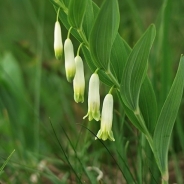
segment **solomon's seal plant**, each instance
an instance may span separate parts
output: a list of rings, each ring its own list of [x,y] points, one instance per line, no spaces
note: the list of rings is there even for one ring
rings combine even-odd
[[[110,88],[113,86],[119,100],[118,102],[122,107],[126,116],[129,120],[137,129],[145,140],[143,143],[147,149],[143,150],[147,153],[152,152],[153,167],[157,167],[160,172],[162,184],[168,184],[169,180],[168,167],[168,154],[169,144],[174,124],[181,101],[184,87],[184,57],[181,56],[177,72],[172,85],[160,111],[153,86],[147,71],[149,63],[149,56],[156,34],[156,28],[152,23],[144,32],[133,48],[130,47],[118,32],[120,18],[118,0],[104,0],[100,8],[91,0],[75,0],[65,1],[61,0],[59,1],[51,0],[56,10],[60,8],[59,15],[60,20],[70,33],[78,40],[79,44],[83,43],[82,49],[84,59],[76,58],[76,63],[74,60],[74,54],[72,42],[68,36],[64,44],[65,64],[67,80],[70,81],[74,80],[74,97],[76,102],[83,102],[83,84],[84,80],[81,60],[85,60],[93,73],[89,81],[88,100],[88,110],[87,115],[90,122],[93,119],[100,120],[100,104],[99,83],[102,82]],[[97,135],[98,138],[104,140],[110,139],[111,141],[115,140],[112,132],[113,106],[113,98],[110,93],[105,98],[103,103],[101,121],[101,127]],[[129,178],[130,183],[135,183],[131,174]],[[126,173],[131,171],[124,167]],[[115,130],[114,134],[116,138]]]

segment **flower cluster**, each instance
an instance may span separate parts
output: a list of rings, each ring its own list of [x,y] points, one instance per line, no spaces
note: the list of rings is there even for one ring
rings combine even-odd
[[[115,141],[112,130],[113,112],[113,97],[110,93],[105,96],[103,103],[102,109],[102,113],[100,115],[100,95],[99,90],[100,82],[99,77],[97,73],[99,69],[97,69],[95,73],[93,73],[89,80],[88,101],[88,110],[87,114],[83,118],[84,120],[87,116],[89,121],[93,120],[93,119],[97,121],[101,120],[101,127],[97,134],[97,138],[104,140],[104,141],[108,139],[112,141]],[[84,68],[82,59],[79,55],[79,51],[82,45],[82,44],[79,46],[76,57],[74,57],[74,50],[72,42],[69,37],[71,29],[70,28],[68,35],[68,36],[64,43],[65,68],[66,75],[67,81],[72,82],[73,80],[74,98],[75,102],[79,103],[79,102],[83,103],[84,101],[85,82],[84,73]],[[61,32],[61,28],[58,19],[55,24],[54,37],[54,47],[56,59],[60,59],[62,56],[63,48]]]

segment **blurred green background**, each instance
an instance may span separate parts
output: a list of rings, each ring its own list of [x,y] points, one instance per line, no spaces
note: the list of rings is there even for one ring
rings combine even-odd
[[[88,124],[87,120],[81,120],[87,111],[87,94],[88,82],[91,72],[85,64],[86,88],[85,100],[84,104],[76,104],[73,99],[73,86],[65,80],[64,61],[57,61],[54,56],[53,43],[53,33],[56,16],[55,11],[50,1],[38,0],[10,0],[4,1],[0,0],[0,37],[0,167],[15,148],[15,152],[5,168],[4,172],[0,176],[0,182],[5,183],[34,183],[34,178],[36,183],[77,183],[69,162],[74,167],[78,174],[82,177],[84,173],[84,168],[89,165],[96,166],[103,168],[105,173],[104,179],[104,183],[123,183],[124,179],[119,173],[117,165],[107,151],[105,147],[99,142],[94,140],[94,135],[80,125],[81,124],[93,131],[95,135],[99,127],[99,123],[93,122]],[[175,1],[169,0],[162,1],[158,0],[153,1],[145,0],[119,0],[119,4],[121,17],[119,32],[126,41],[132,47],[151,23],[156,24],[157,36],[150,56],[149,65],[149,75],[154,85],[158,101],[160,106],[163,104],[171,84],[176,71],[180,56],[184,51],[184,0],[179,0]],[[106,145],[117,159],[120,164],[118,153],[124,155],[127,150],[124,149],[126,143],[129,142],[128,159],[138,155],[136,150],[139,136],[137,130],[128,122],[124,116],[122,107],[119,107],[116,95],[115,98],[114,123],[113,127],[116,143],[105,142]],[[184,149],[184,130],[183,126],[184,118],[184,106],[182,102],[179,114],[175,126],[169,154],[170,166],[171,182],[183,182],[182,177],[183,173],[184,161],[183,153]],[[108,89],[101,83],[101,94],[102,100]],[[95,181],[96,173],[93,173],[83,180]],[[62,36],[64,41],[68,31],[62,26]],[[135,172],[134,159],[130,161],[130,168]],[[75,54],[79,44],[74,38],[72,38],[75,48]],[[50,122],[51,121],[61,146],[58,143]],[[99,6],[103,1],[97,0],[95,1]],[[70,162],[66,161],[68,157]],[[40,166],[44,165],[44,169]]]

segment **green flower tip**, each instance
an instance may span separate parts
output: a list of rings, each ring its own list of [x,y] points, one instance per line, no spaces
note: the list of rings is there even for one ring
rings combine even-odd
[[[100,129],[97,134],[97,136],[98,138],[103,140],[104,141],[108,139],[111,141],[115,141],[112,130],[108,131],[103,131]],[[97,139],[96,137],[95,139]]]
[[[78,94],[74,93],[74,99],[76,103],[80,103],[79,102],[83,103],[84,101],[84,95],[80,94]]]
[[[75,74],[75,68],[69,68],[71,69],[66,69],[66,77],[68,82],[72,82],[74,78]]]
[[[55,50],[55,56],[57,60],[60,60],[62,58],[63,54],[63,49],[58,49],[60,48],[56,49]]]
[[[87,116],[88,118],[88,120],[91,121],[94,119],[97,121],[101,120],[100,119],[100,111],[94,111],[96,112],[89,111],[88,112],[83,118],[84,120]]]
[[[97,121],[101,120],[100,119],[100,111],[98,109],[97,111],[91,112],[91,118],[96,120]]]

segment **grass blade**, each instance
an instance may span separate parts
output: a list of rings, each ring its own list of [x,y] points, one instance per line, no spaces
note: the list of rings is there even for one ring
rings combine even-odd
[[[50,123],[55,136],[55,138],[56,138],[59,145],[61,149],[68,164],[72,170],[76,177],[78,181],[78,182],[82,184],[82,182],[76,171],[69,160],[69,159],[64,150],[64,149],[61,144],[56,133],[52,123],[50,118]]]
[[[3,170],[12,156],[15,151],[14,149],[4,163],[0,169],[0,176],[3,172]]]

